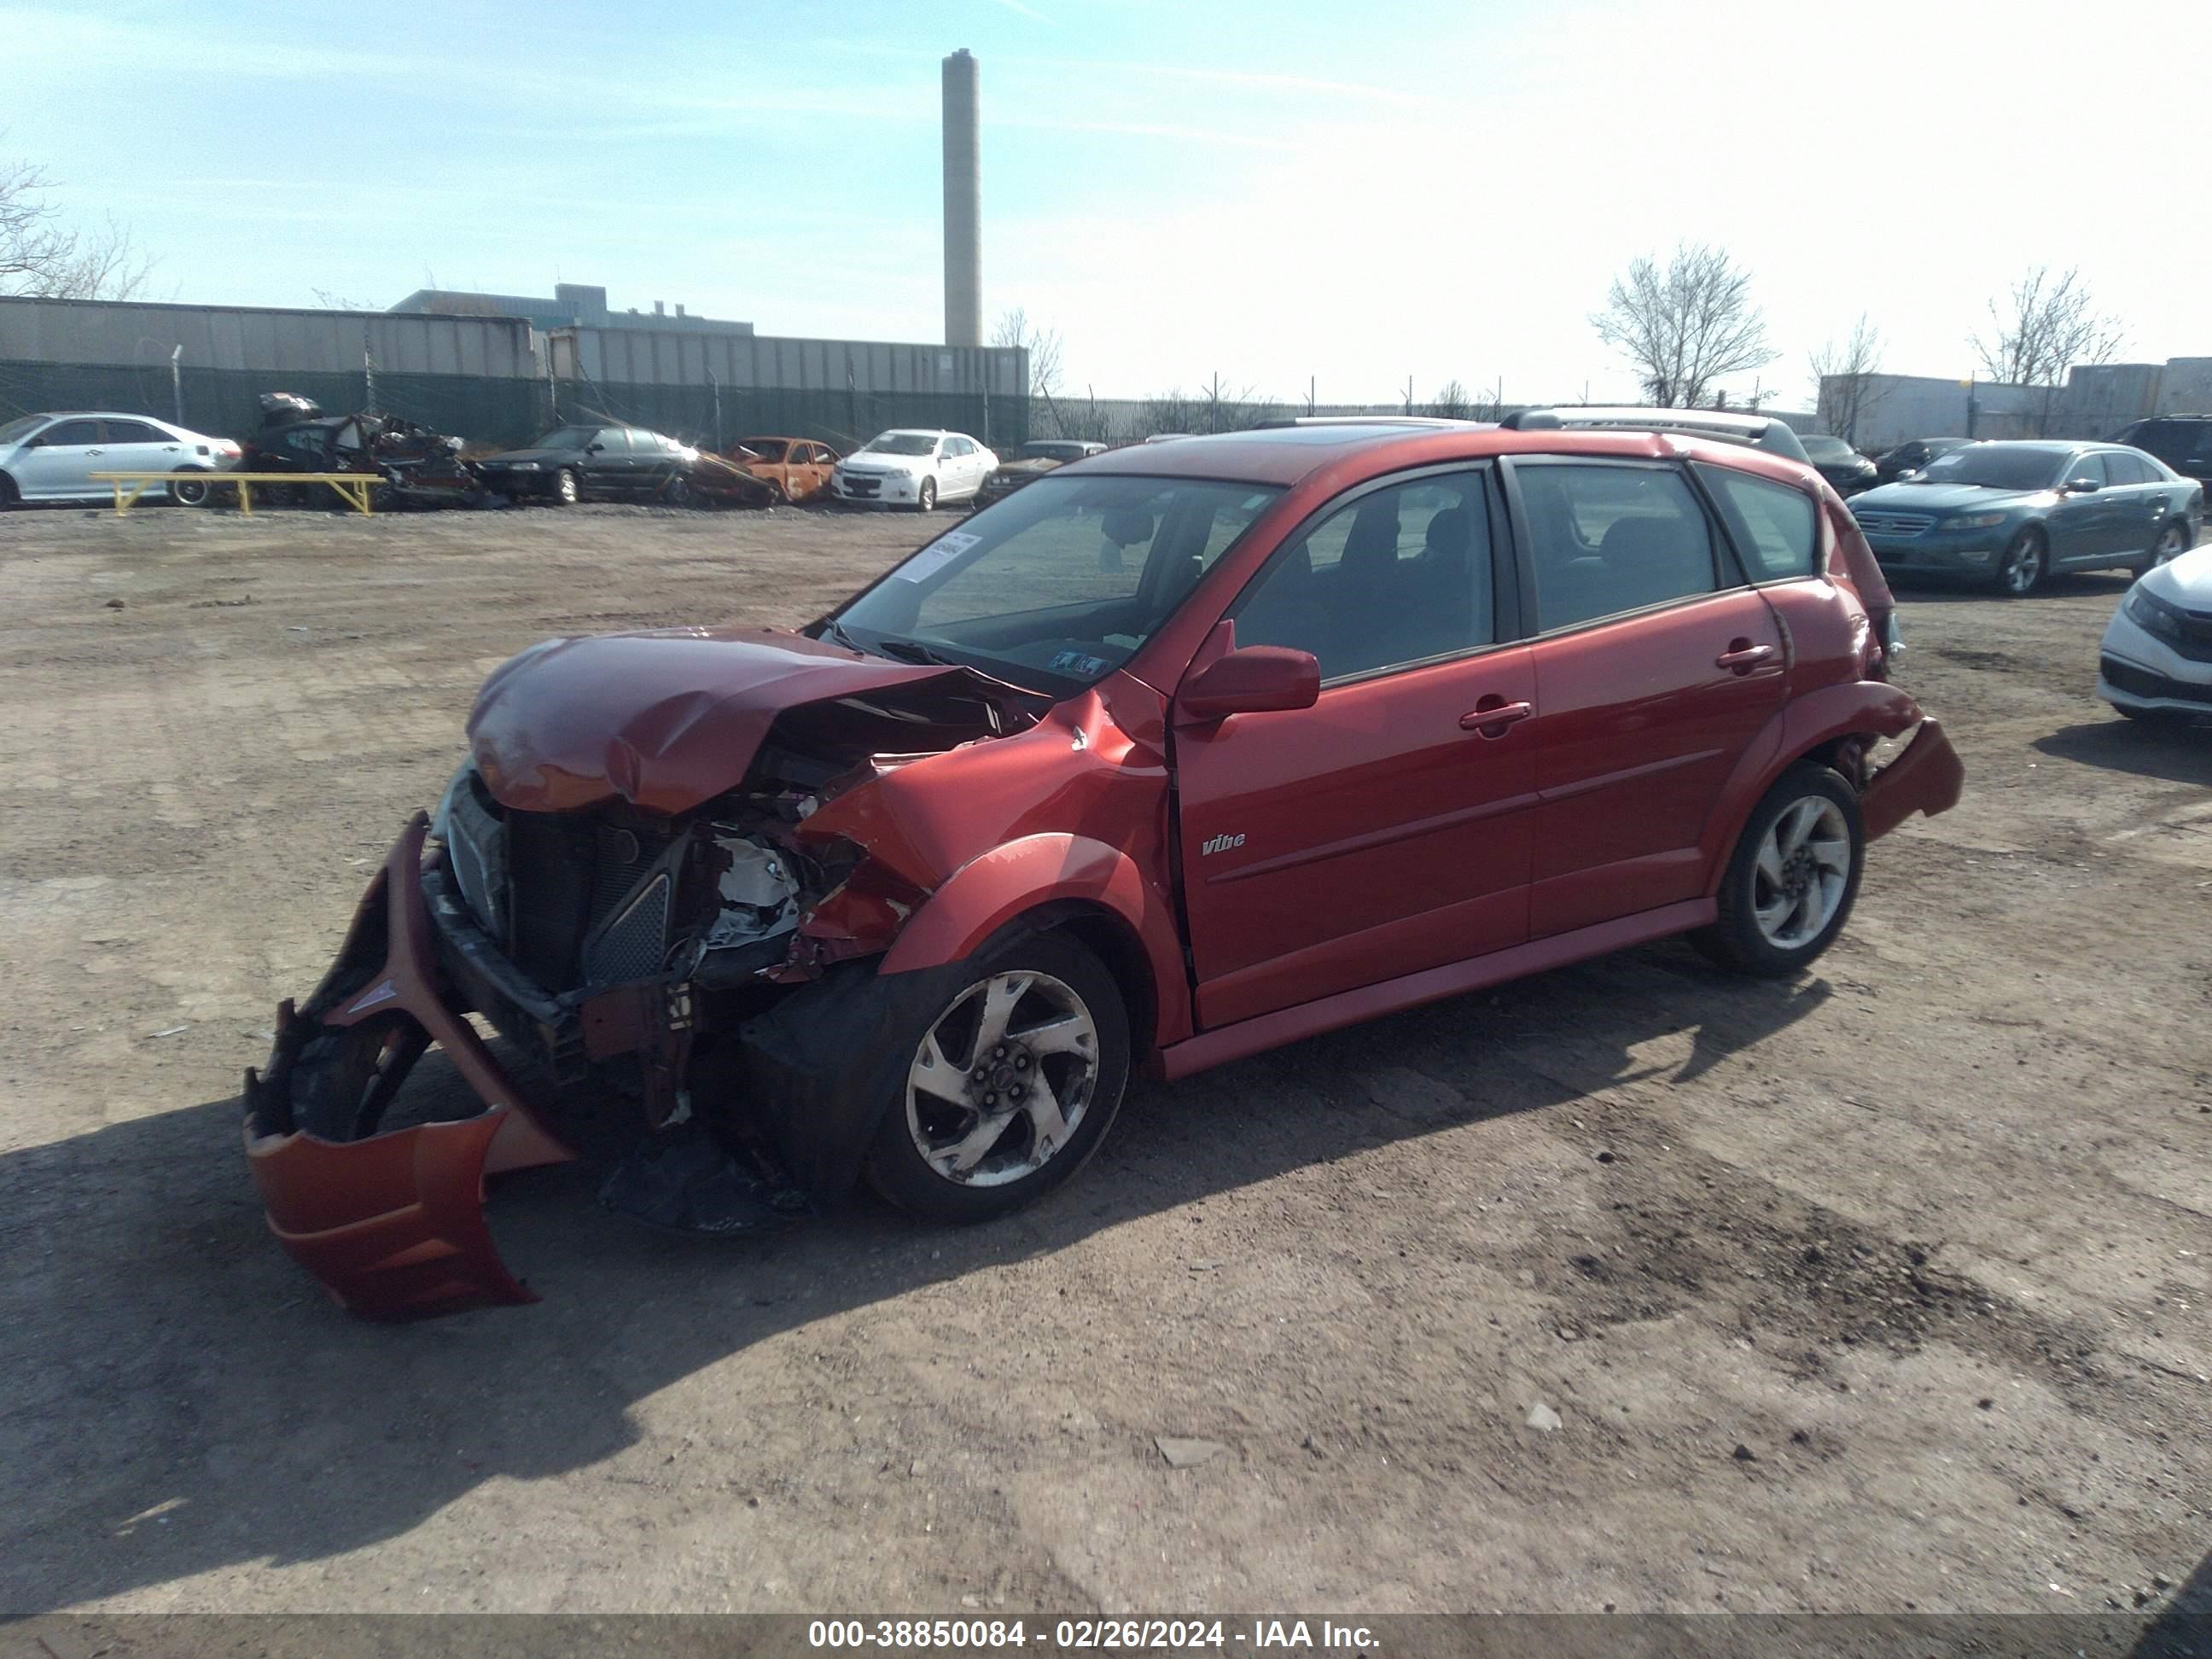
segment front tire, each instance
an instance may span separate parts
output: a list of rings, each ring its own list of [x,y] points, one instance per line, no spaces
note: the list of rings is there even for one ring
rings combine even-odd
[[[916,501],[917,511],[927,514],[933,511],[936,506],[938,496],[937,484],[933,477],[923,479],[918,489]]]
[[[20,504],[20,494],[11,477],[4,473],[0,473],[0,511],[6,511],[13,508]]]
[[[1844,778],[1829,768],[1805,763],[1789,769],[1755,808],[1732,855],[1718,895],[1719,914],[1714,924],[1692,937],[1698,947],[1718,964],[1755,977],[1784,977],[1799,971],[1825,951],[1849,918],[1863,873],[1865,841],[1856,796]]]
[[[662,490],[662,501],[665,505],[673,507],[686,507],[694,504],[693,494],[688,482],[680,476],[672,476]]]
[[[2047,538],[2040,529],[2032,526],[2020,531],[2008,545],[1996,572],[1995,583],[2000,593],[2008,598],[2025,598],[2040,586],[2049,572],[2050,559]]]
[[[966,983],[934,1012],[885,1037],[890,1045],[914,1058],[898,1077],[869,1154],[866,1172],[872,1187],[887,1200],[926,1220],[959,1225],[994,1218],[1029,1204],[1071,1177],[1097,1148],[1118,1111],[1129,1070],[1129,1036],[1126,1008],[1117,982],[1094,955],[1072,940],[1048,932],[975,961]]]
[[[565,507],[576,506],[582,495],[578,475],[574,469],[563,467],[557,471],[553,481],[551,497],[555,504]]]

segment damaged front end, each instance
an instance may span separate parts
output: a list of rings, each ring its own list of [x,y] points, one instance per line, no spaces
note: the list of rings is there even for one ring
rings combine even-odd
[[[882,952],[927,895],[908,860],[876,858],[839,830],[849,813],[821,810],[914,759],[1024,728],[1036,718],[1026,696],[970,672],[868,660],[798,636],[765,638],[685,632],[560,642],[520,657],[489,681],[471,722],[472,750],[431,820],[417,814],[369,888],[337,961],[302,1009],[285,1005],[267,1069],[246,1073],[246,1152],[279,1241],[343,1305],[369,1317],[409,1317],[534,1297],[499,1261],[481,1208],[488,1176],[580,1157],[605,1169],[602,1201],[649,1225],[727,1237],[785,1226],[855,1172],[866,1132],[825,1112],[789,1109],[787,1056],[827,1026],[793,1035],[787,1004],[818,1000],[836,965]],[[441,1049],[483,1109],[456,1121],[391,1122],[402,1082],[430,1046]],[[838,975],[838,1026],[864,1046],[875,978]],[[471,1015],[505,1039],[495,1055]]]

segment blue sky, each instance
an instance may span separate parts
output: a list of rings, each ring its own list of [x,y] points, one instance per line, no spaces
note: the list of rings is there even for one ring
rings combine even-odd
[[[781,334],[935,340],[942,330],[938,60],[964,46],[981,62],[985,319],[1018,304],[1064,335],[1068,385],[1133,396],[1205,382],[1333,401],[1431,395],[1448,378],[1516,398],[1626,395],[1634,382],[1588,325],[1613,273],[1684,237],[1721,243],[1753,271],[1780,358],[1760,374],[1794,407],[1808,403],[1807,353],[1868,311],[1887,338],[1885,368],[1962,375],[1987,301],[2030,264],[2076,265],[2127,331],[2130,360],[2212,352],[2195,73],[2212,59],[2212,5],[2106,3],[1577,0],[1354,6],[1203,0],[1007,0],[911,4],[259,6],[251,9],[48,0],[0,9],[0,154],[44,164],[70,215],[124,220],[159,260],[153,298],[313,306],[318,290],[380,307],[426,284],[544,294],[556,278],[605,284],[617,307],[665,300]]]

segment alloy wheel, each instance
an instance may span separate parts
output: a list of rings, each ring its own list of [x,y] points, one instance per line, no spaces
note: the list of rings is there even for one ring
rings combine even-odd
[[[1759,847],[1753,869],[1753,915],[1762,936],[1777,949],[1795,950],[1819,935],[1833,918],[1849,887],[1852,853],[1850,830],[1839,805],[1823,795],[1807,795],[1782,811]]]
[[[2019,539],[2002,568],[2001,577],[2006,590],[2015,596],[2023,596],[2032,592],[2040,580],[2044,569],[2045,554],[2042,543],[2032,534]]]
[[[1076,991],[1059,979],[1037,971],[1018,970],[997,974],[963,990],[925,1031],[909,1068],[905,1103],[908,1132],[927,1165],[945,1181],[969,1186],[999,1186],[1034,1175],[1068,1144],[1090,1107],[1099,1073],[1101,1054],[1097,1022]]]

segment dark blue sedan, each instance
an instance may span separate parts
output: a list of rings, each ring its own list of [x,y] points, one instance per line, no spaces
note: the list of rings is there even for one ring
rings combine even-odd
[[[2193,547],[2203,518],[2203,488],[2142,451],[2118,446],[2057,441],[1972,442],[1938,457],[1911,477],[1856,495],[1848,504],[1886,574],[1959,578],[1994,585],[2004,595],[2026,596],[2055,572],[2119,568],[2141,573]]]

